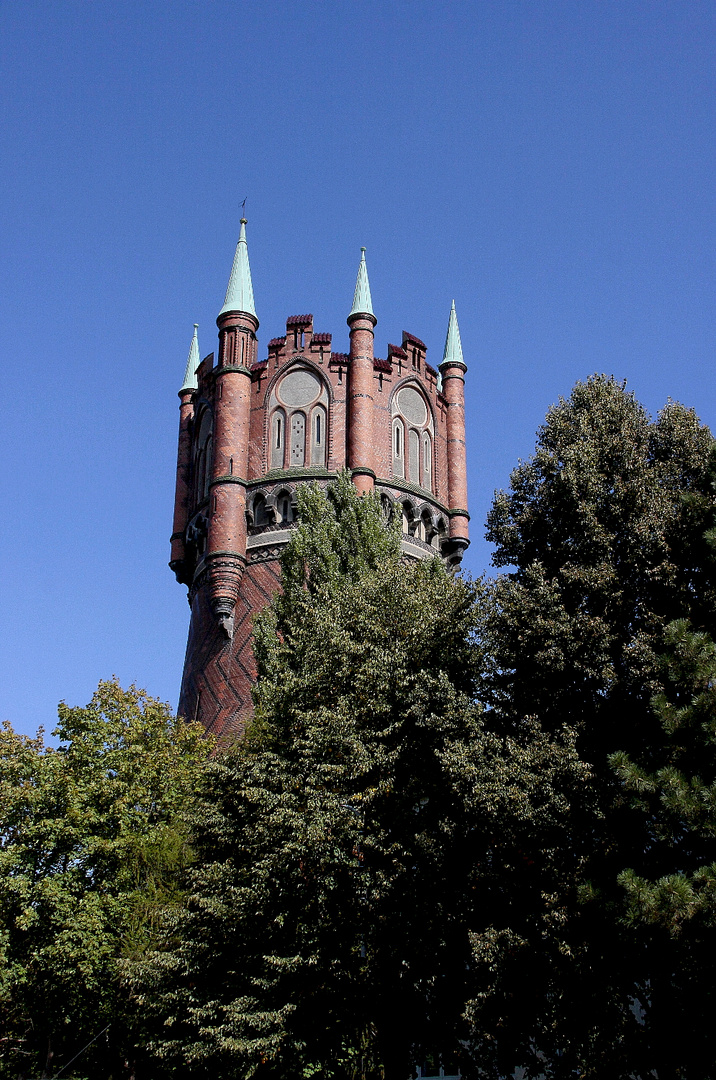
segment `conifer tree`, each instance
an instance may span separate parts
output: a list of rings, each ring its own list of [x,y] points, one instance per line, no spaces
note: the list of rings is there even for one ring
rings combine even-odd
[[[471,932],[486,942],[490,919],[500,903],[492,879],[505,883],[494,862],[497,836],[513,852],[528,820],[532,832],[553,833],[560,816],[568,813],[567,787],[574,781],[575,756],[564,764],[550,742],[531,731],[504,739],[485,732],[475,700],[475,589],[447,572],[438,559],[408,566],[401,559],[398,526],[387,527],[377,497],[358,498],[347,475],[325,494],[314,486],[299,496],[300,523],[283,558],[282,592],[257,621],[256,718],[244,744],[212,762],[195,834],[197,862],[190,875],[188,905],[167,920],[165,944],[135,968],[135,985],[144,1007],[157,1017],[153,1050],[167,1067],[177,1063],[191,1076],[258,1077],[306,1076],[405,1079],[423,1054],[441,1055],[448,1067],[462,1049],[464,1075],[470,1075],[469,1030],[462,1016],[473,979]]]
[[[706,630],[695,630],[688,620],[680,618],[666,627],[661,665],[664,689],[652,699],[653,732],[637,759],[620,750],[609,759],[625,789],[627,804],[641,825],[644,843],[638,858],[618,877],[628,896],[626,923],[648,941],[652,959],[649,993],[651,1007],[646,1015],[651,1040],[658,1048],[661,1075],[710,1077],[716,1070],[716,1036],[713,1025],[714,987],[712,958],[716,942],[716,643]],[[713,523],[716,509],[709,507],[709,527],[704,534],[706,569],[713,575],[715,538]],[[712,453],[707,472],[709,488],[716,494],[716,453]],[[677,1027],[681,1036],[677,1041],[666,1034]]]
[[[561,879],[555,892],[554,917],[559,924],[560,947],[552,953],[528,932],[503,967],[525,989],[517,992],[524,1029],[530,1032],[533,1054],[529,1075],[604,1077],[679,1076],[704,1076],[687,1046],[680,1047],[683,1072],[668,1070],[657,1028],[673,995],[657,977],[659,953],[652,938],[624,920],[624,883],[647,902],[647,886],[621,874],[625,867],[638,867],[650,836],[624,796],[623,782],[637,781],[631,760],[650,770],[664,739],[655,738],[652,699],[664,689],[661,655],[667,625],[678,618],[713,633],[716,596],[703,533],[714,514],[708,464],[714,440],[690,410],[670,402],[653,423],[622,384],[595,376],[550,410],[539,433],[535,456],[512,472],[510,491],[498,493],[488,520],[488,536],[497,544],[495,563],[510,570],[493,583],[482,626],[486,673],[480,693],[489,706],[488,724],[509,734],[531,712],[545,733],[567,724],[575,733],[580,759],[591,771],[580,805],[572,804],[573,825],[562,834],[562,860],[573,872]],[[667,966],[684,972],[689,953],[670,950]],[[505,909],[505,928],[516,925],[516,912]],[[477,1019],[490,1009],[478,1000],[473,1009]]]

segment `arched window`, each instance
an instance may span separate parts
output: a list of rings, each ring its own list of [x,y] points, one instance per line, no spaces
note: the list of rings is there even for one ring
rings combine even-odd
[[[195,446],[194,471],[194,498],[197,505],[204,501],[208,495],[209,483],[211,478],[212,458],[212,414],[208,408],[204,408],[200,416],[198,433]]]
[[[271,468],[283,468],[284,464],[285,428],[285,415],[282,409],[277,409],[273,415],[271,429],[271,449],[270,464]]]
[[[411,483],[419,484],[420,480],[419,472],[420,468],[420,438],[419,434],[416,430],[411,428],[409,432],[409,479]]]
[[[253,504],[253,522],[254,526],[262,526],[268,524],[268,518],[266,510],[266,501],[263,494],[257,494],[254,499]]]
[[[325,465],[326,459],[326,413],[325,409],[321,404],[314,408],[312,415],[311,460],[311,465]]]
[[[211,477],[212,457],[212,438],[210,434],[207,440],[205,448],[203,452],[200,500],[207,498],[209,493],[209,486]]]
[[[290,492],[282,491],[277,495],[276,503],[280,520],[283,524],[292,522],[294,519],[292,503]]]
[[[422,482],[422,488],[432,491],[432,445],[430,435],[426,430],[422,435],[423,445]]]
[[[398,478],[403,478],[405,474],[404,463],[404,429],[401,419],[395,419],[393,426],[393,475]]]
[[[302,468],[308,465],[325,465],[327,460],[329,397],[328,387],[319,373],[299,365],[292,366],[280,376],[270,394],[267,406],[272,418],[272,443],[269,468]],[[280,449],[278,445],[279,433],[276,429],[279,415],[281,419]]]
[[[406,501],[401,506],[402,529],[403,533],[410,535],[412,534],[413,514],[413,510],[410,502]]]
[[[422,487],[426,490],[433,492],[433,455],[434,419],[431,405],[424,392],[422,387],[415,383],[408,381],[397,389],[391,400],[391,410],[393,421],[393,442],[394,476],[407,478],[411,484]],[[395,431],[399,421],[403,435],[402,470],[396,454]],[[419,354],[413,351],[414,366],[419,370]]]

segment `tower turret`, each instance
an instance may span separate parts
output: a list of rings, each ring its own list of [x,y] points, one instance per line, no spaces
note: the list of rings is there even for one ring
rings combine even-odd
[[[194,330],[187,361],[183,384],[179,391],[180,405],[180,420],[173,525],[170,565],[180,582],[186,582],[185,567],[185,532],[188,518],[189,504],[191,457],[191,436],[190,427],[194,412],[193,397],[197,387],[196,371],[199,365],[198,324],[194,324]]]
[[[256,360],[256,333],[259,323],[255,310],[246,236],[246,219],[242,219],[240,233],[224,304],[217,319],[219,330],[218,364],[215,374],[213,445],[206,558],[209,597],[212,611],[228,637],[232,637],[234,611],[246,558],[246,488],[248,468],[251,366]]]
[[[464,550],[469,544],[467,497],[464,390],[464,379],[467,369],[464,359],[454,300],[452,301],[443,359],[440,368],[443,395],[447,403],[447,442],[448,506],[450,518],[450,543],[452,560],[459,564]]]
[[[376,480],[373,438],[374,328],[377,322],[373,312],[365,255],[365,247],[362,247],[352,309],[347,320],[350,330],[350,362],[348,371],[349,385],[348,399],[349,413],[348,438],[348,464],[356,487],[360,493],[373,490]]]

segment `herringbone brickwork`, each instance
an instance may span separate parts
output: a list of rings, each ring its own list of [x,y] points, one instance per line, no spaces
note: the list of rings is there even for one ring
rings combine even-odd
[[[252,712],[251,689],[257,677],[251,638],[253,618],[266,604],[279,587],[280,565],[277,558],[250,564],[245,569],[236,606],[233,638],[228,640],[211,611],[205,588],[198,587],[193,598],[191,622],[178,712],[187,719],[199,720],[209,732],[221,740],[241,735]]]

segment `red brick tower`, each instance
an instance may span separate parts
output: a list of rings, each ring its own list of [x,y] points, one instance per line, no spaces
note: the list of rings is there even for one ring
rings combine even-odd
[[[347,466],[360,493],[378,488],[387,508],[401,514],[405,557],[424,558],[439,553],[451,566],[458,566],[468,542],[464,401],[465,366],[453,302],[440,374],[426,362],[426,345],[405,331],[400,346],[389,344],[385,360],[374,356],[374,316],[364,252],[361,256],[353,306],[348,317],[350,352],[333,352],[330,333],[314,333],[312,314],[293,316],[286,321],[286,334],[268,342],[267,355],[259,360],[256,334],[259,324],[254,305],[245,226],[243,219],[225,302],[218,317],[219,337],[218,364],[211,353],[200,364],[196,325],[180,396],[180,425],[175,508],[170,567],[189,589],[191,619],[179,708],[186,718],[198,719],[215,735],[230,736],[241,731],[251,710],[251,687],[256,676],[250,638],[252,618],[278,587],[280,555],[296,522],[296,487],[310,480],[325,485]]]

